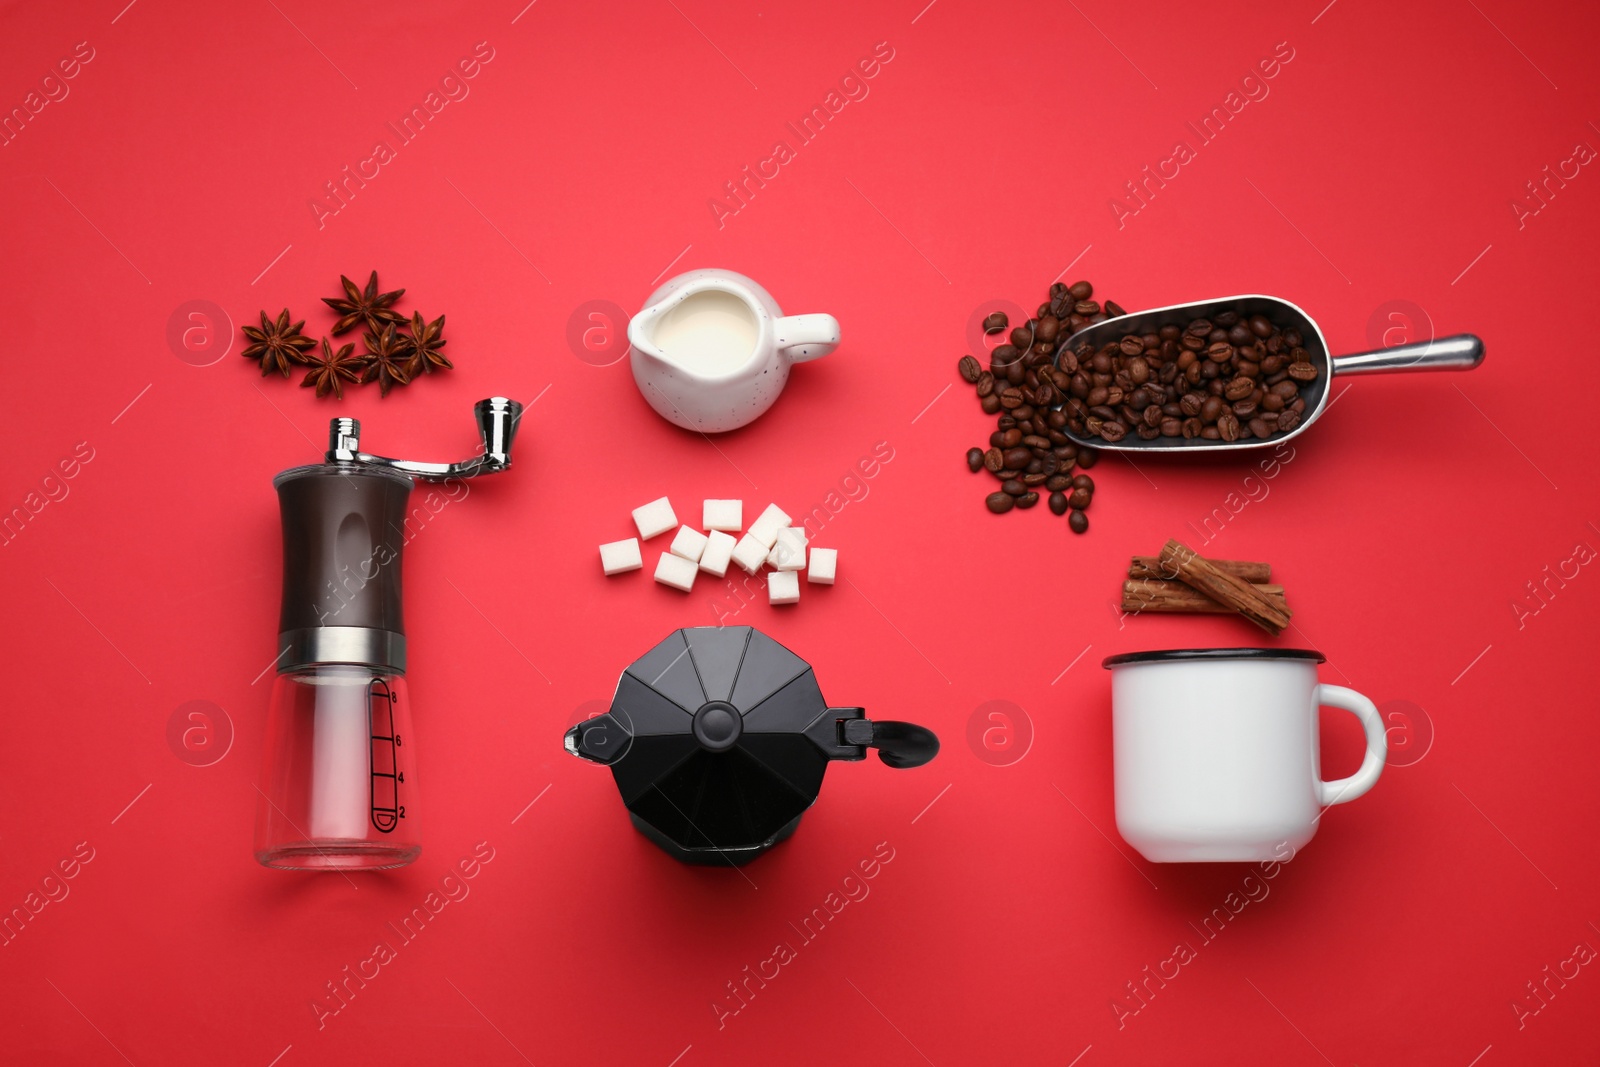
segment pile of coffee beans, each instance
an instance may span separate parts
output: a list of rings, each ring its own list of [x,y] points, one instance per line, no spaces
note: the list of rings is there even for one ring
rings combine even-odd
[[[1097,303],[1090,282],[1080,281],[1069,286],[1058,282],[1050,287],[1049,299],[1038,307],[1036,317],[1011,329],[1007,339],[991,351],[988,368],[970,354],[957,361],[961,379],[974,386],[983,412],[997,417],[997,428],[989,437],[989,449],[969,448],[966,461],[973,472],[986,471],[1002,484],[985,498],[986,507],[995,514],[1034,507],[1044,493],[1054,515],[1067,515],[1070,530],[1082,534],[1089,528],[1086,512],[1093,498],[1094,482],[1087,473],[1074,474],[1074,468],[1090,469],[1099,458],[1094,449],[1074,445],[1063,431],[1073,417],[1062,405],[1069,402],[1082,403],[1101,376],[1091,371],[1080,375],[1076,357],[1069,372],[1055,366],[1057,344],[1084,327],[1127,313],[1113,302]],[[997,311],[983,321],[986,333],[1002,333],[1010,324],[1006,315]],[[1085,406],[1075,431],[1084,432],[1089,411]],[[1073,392],[1077,377],[1082,377],[1086,387],[1081,398]],[[1106,374],[1105,385],[1111,385],[1114,376]]]
[[[1307,405],[1300,389],[1320,375],[1295,327],[1284,330],[1261,315],[1249,316],[1231,309],[1180,326],[1172,323],[1148,334],[1129,333],[1094,350],[1087,342],[1059,355],[1057,368],[1069,378],[1061,402],[1065,426],[1077,434],[1117,442],[1131,432],[1147,442],[1162,438],[1201,439],[1231,442],[1290,432],[1299,425]]]

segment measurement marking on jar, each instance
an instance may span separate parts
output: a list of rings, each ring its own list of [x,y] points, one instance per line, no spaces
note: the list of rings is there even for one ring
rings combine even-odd
[[[394,705],[398,699],[385,680],[378,678],[369,683],[370,763],[370,816],[373,826],[382,833],[392,833],[405,816],[404,805],[400,803],[400,787],[404,781],[403,772],[399,770],[397,750],[403,743],[402,737],[394,731]]]

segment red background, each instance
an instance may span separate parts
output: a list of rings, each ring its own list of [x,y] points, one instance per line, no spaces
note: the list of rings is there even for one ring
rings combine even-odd
[[[1587,966],[1539,1004],[1525,986],[1600,937],[1593,642],[1600,601],[1592,565],[1518,611],[1527,584],[1599,540],[1591,397],[1600,380],[1590,335],[1600,177],[1586,166],[1520,227],[1511,198],[1599,133],[1593,11],[1504,3],[971,4],[531,4],[170,4],[113,0],[0,11],[0,105],[12,109],[82,40],[95,56],[0,154],[5,365],[0,507],[21,507],[81,441],[94,455],[0,552],[7,696],[0,756],[0,906],[19,907],[82,841],[94,856],[0,953],[0,1058],[15,1063],[828,1063],[1592,1064],[1600,1041],[1600,975]],[[638,574],[603,580],[594,546],[630,534],[628,509],[664,493],[688,516],[705,496],[802,509],[823,501],[881,440],[894,454],[819,539],[841,550],[840,585],[739,613],[813,662],[829,700],[933,725],[945,750],[923,770],[837,766],[797,836],[744,872],[679,867],[629,828],[608,774],[562,753],[561,731],[608,696],[620,669],[676,626],[715,622],[713,582],[684,597]],[[1130,309],[1238,292],[1276,293],[1302,304],[1346,353],[1426,330],[1479,332],[1490,357],[1474,374],[1354,379],[1273,480],[1245,484],[1249,462],[1102,463],[1087,537],[1044,510],[991,517],[961,455],[992,428],[953,374],[974,312],[995,299],[1033,306],[1066,266]],[[407,870],[348,879],[266,871],[249,854],[280,580],[274,472],[318,458],[332,414],[360,416],[374,452],[449,459],[471,451],[470,404],[495,392],[531,401],[513,470],[440,513],[408,548],[408,612],[427,847]],[[1259,639],[1229,618],[1119,618],[1112,607],[1125,564],[1249,489],[1256,498],[1196,546],[1217,557],[1271,560],[1298,614],[1283,643],[1325,650],[1324,680],[1357,687],[1394,713],[1397,760],[1369,796],[1329,813],[1316,840],[1209,944],[1193,930],[1251,869],[1146,865],[1114,833],[1106,654]],[[790,310],[835,313],[846,338],[752,428],[707,442],[653,416],[625,368],[568,343],[569,317],[589,300],[634,310],[658,277],[707,265],[754,275]],[[239,359],[238,324],[287,305],[320,336],[333,319],[316,299],[374,268],[445,329],[456,369],[380,400],[374,387],[326,402]],[[469,87],[320,229],[309,203],[482,40],[495,54]],[[881,42],[894,56],[821,134],[720,228],[707,203]],[[1282,42],[1295,56],[1196,159],[1120,228],[1108,202]],[[494,851],[469,888],[320,1029],[312,1002],[483,841]],[[711,1005],[883,841],[895,853],[871,886],[721,1029]],[[991,699],[1016,703],[1032,747],[1008,767],[966,737],[969,717]],[[167,739],[176,708],[211,701],[220,761],[192,766]],[[1183,940],[1197,957],[1121,1023],[1112,1002]],[[224,308],[233,328],[173,346],[168,320],[192,299]],[[1350,773],[1360,757],[1356,722],[1330,710],[1323,725],[1327,776]]]

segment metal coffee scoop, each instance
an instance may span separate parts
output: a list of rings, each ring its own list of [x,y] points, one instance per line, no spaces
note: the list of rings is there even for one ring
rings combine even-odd
[[[1319,370],[1316,379],[1302,386],[1300,396],[1307,402],[1299,425],[1289,432],[1231,442],[1198,437],[1183,439],[1163,437],[1145,441],[1131,431],[1117,443],[1061,428],[1074,443],[1100,450],[1130,452],[1177,452],[1243,450],[1277,446],[1302,434],[1324,411],[1329,404],[1331,380],[1334,376],[1405,371],[1470,370],[1484,359],[1484,343],[1476,335],[1462,334],[1348,356],[1332,357],[1318,324],[1298,306],[1280,298],[1251,294],[1169,306],[1115,317],[1082,329],[1058,346],[1058,352],[1076,351],[1085,343],[1095,350],[1126,335],[1155,333],[1168,324],[1185,327],[1192,321],[1232,310],[1244,319],[1261,314],[1283,330],[1298,329],[1310,361]]]

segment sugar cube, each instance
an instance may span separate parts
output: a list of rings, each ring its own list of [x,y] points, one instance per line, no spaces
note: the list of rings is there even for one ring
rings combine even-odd
[[[672,554],[694,563],[699,563],[708,541],[705,535],[685,525],[680,527],[671,544],[669,550]]]
[[[770,550],[776,539],[779,530],[788,526],[791,518],[775,504],[770,504],[750,528],[747,535],[754,538],[765,549]]]
[[[633,510],[632,515],[639,531],[640,537],[647,540],[666,532],[678,525],[675,514],[668,498],[664,496]]]
[[[775,571],[768,574],[769,605],[795,604],[799,599],[799,577],[797,571]]]
[[[731,561],[736,563],[749,574],[755,575],[766,560],[769,546],[764,545],[751,534],[746,533],[737,543],[731,554]]]
[[[809,564],[807,570],[807,580],[812,583],[834,585],[837,568],[837,550],[824,548],[810,548],[809,553]]]
[[[635,538],[629,538],[624,540],[603,544],[599,548],[604,574],[609,576],[643,568],[639,541]]]
[[[697,564],[669,552],[663,552],[660,557],[653,577],[657,582],[685,592],[691,591],[698,571]]]
[[[721,531],[737,534],[742,528],[742,500],[729,500],[705,499],[703,503],[703,528],[709,531]]]
[[[800,528],[785,527],[779,530],[776,540],[765,561],[776,570],[785,571],[799,571],[805,568],[807,541],[804,530]]]
[[[735,538],[728,533],[713,530],[707,537],[707,543],[699,562],[699,569],[720,578],[725,576],[736,544]]]

